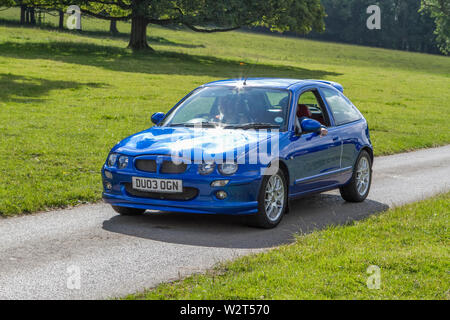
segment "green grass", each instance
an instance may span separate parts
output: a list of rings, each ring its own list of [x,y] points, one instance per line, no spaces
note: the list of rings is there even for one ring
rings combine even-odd
[[[446,299],[450,298],[449,286],[450,282],[450,235],[448,230],[450,209],[450,192],[438,197],[397,208],[355,223],[350,226],[330,227],[324,230],[298,236],[293,244],[282,246],[267,252],[244,257],[222,264],[206,274],[190,276],[184,280],[160,285],[154,289],[145,292],[127,296],[126,299]],[[374,264],[380,268],[380,289],[370,289],[366,286],[369,275],[366,268]]]
[[[157,111],[166,111],[193,88],[203,83],[219,79],[242,76],[248,68],[248,63],[257,63],[252,72],[252,76],[329,79],[343,83],[347,95],[368,118],[376,155],[388,154],[450,143],[448,116],[450,96],[449,84],[450,62],[449,57],[395,51],[239,32],[215,34],[201,34],[153,27],[149,28],[149,42],[158,53],[133,53],[126,48],[129,24],[119,22],[118,27],[122,34],[116,37],[108,36],[108,22],[89,19],[82,20],[85,29],[82,33],[71,31],[60,32],[51,28],[56,22],[56,17],[47,18],[48,27],[41,29],[17,26],[18,10],[0,11],[0,153],[0,214],[5,216],[99,200],[101,193],[100,168],[110,148],[118,141],[127,136],[150,126],[150,115]]]

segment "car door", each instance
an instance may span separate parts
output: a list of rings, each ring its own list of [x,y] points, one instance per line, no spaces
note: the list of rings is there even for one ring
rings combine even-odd
[[[365,129],[365,125],[364,121],[361,121],[363,117],[353,104],[340,92],[333,88],[321,87],[319,91],[330,112],[333,121],[333,125],[328,131],[338,136],[342,139],[341,169],[343,176],[343,182],[351,176],[353,163],[354,164],[359,153],[356,139]]]
[[[291,151],[288,157],[289,168],[292,182],[291,187],[291,195],[306,193],[326,188],[336,184],[333,174],[340,169],[341,145],[342,142],[337,132],[326,135],[321,137],[318,133],[310,133],[296,134],[294,129],[290,137],[291,143]],[[320,110],[322,114],[311,115],[312,118],[322,119],[321,123],[327,127],[331,125],[328,111],[316,87],[312,87],[302,90],[298,95],[297,103],[293,107],[297,110],[298,104],[307,104],[309,108],[316,112]],[[297,111],[294,112],[296,117]]]

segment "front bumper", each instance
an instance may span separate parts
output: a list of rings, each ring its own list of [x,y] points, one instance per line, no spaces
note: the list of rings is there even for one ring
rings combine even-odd
[[[241,170],[240,174],[227,177],[214,173],[210,175],[204,176],[199,175],[196,171],[189,170],[182,174],[165,174],[149,173],[136,170],[120,170],[113,168],[103,167],[102,172],[104,191],[102,195],[105,202],[112,204],[110,205],[143,209],[193,213],[216,214],[252,214],[257,212],[258,202],[257,202],[261,181],[261,177],[258,170]],[[158,199],[132,195],[127,190],[126,185],[131,183],[133,176],[150,178],[179,179],[183,180],[183,188],[188,187],[198,189],[197,195],[192,200],[172,200]],[[211,182],[223,179],[229,180],[228,185],[221,187],[211,187]],[[218,199],[214,194],[221,189],[229,195],[223,200]],[[108,179],[105,175],[105,169],[112,173],[112,179]],[[111,183],[113,189],[109,190],[105,187],[107,182]]]

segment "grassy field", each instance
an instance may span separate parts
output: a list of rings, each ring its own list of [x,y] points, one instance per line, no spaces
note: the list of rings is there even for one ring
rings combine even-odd
[[[376,155],[387,154],[450,143],[448,116],[450,102],[450,59],[446,57],[247,33],[235,32],[216,34],[201,34],[153,27],[149,28],[149,41],[157,53],[133,53],[126,48],[129,24],[119,23],[118,28],[122,34],[116,37],[108,36],[108,22],[89,19],[83,20],[84,32],[67,31],[61,32],[51,28],[58,18],[47,16],[48,28],[39,29],[17,26],[18,10],[0,11],[0,153],[0,215],[10,215],[99,200],[101,195],[101,180],[99,170],[110,148],[118,141],[127,136],[150,126],[150,115],[157,111],[166,111],[185,94],[198,85],[213,80],[242,76],[250,64],[257,63],[250,76],[329,79],[343,83],[347,95],[360,109],[369,121]]]
[[[182,281],[161,285],[152,290],[126,297],[128,299],[446,299],[450,299],[449,285],[450,281],[450,234],[448,229],[450,213],[450,192],[431,199],[391,210],[363,221],[356,222],[350,226],[333,227],[306,235],[300,235],[293,244],[282,246],[264,253],[244,257],[217,267],[207,274],[191,276]],[[378,266],[380,271],[379,289],[369,289],[367,285],[368,278],[373,275],[366,272],[370,265]]]

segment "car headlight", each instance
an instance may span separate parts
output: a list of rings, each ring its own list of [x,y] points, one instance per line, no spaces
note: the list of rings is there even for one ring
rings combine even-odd
[[[230,175],[234,174],[237,170],[238,168],[238,164],[234,163],[223,163],[225,164],[220,164],[218,167],[220,173],[224,175]]]
[[[206,163],[199,164],[198,168],[198,172],[202,175],[207,175],[213,172],[213,171],[215,167],[215,163],[213,162],[204,162]]]
[[[118,154],[114,153],[111,153],[109,156],[107,161],[107,165],[111,167],[115,165],[117,160]]]
[[[123,169],[127,167],[128,166],[128,162],[129,160],[127,156],[120,156],[118,160],[118,167],[119,169]]]

